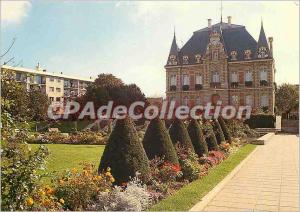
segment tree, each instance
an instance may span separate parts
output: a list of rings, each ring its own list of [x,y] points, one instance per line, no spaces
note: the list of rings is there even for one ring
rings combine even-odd
[[[198,155],[199,156],[203,156],[204,154],[208,154],[208,149],[203,133],[197,120],[193,119],[192,119],[189,124],[187,129],[195,150],[195,151]]]
[[[29,111],[28,100],[28,94],[25,85],[20,83],[16,82],[14,74],[5,70],[6,69],[1,69],[1,93],[2,101],[8,101],[10,102],[9,106],[5,105],[3,107],[5,108],[2,108],[14,117],[15,121],[20,121],[27,120],[30,113]]]
[[[215,134],[213,130],[213,128],[209,121],[205,121],[207,122],[203,124],[203,126],[205,138],[208,148],[209,151],[215,150],[219,150],[218,143],[217,145],[217,140]]]
[[[156,118],[152,120],[151,120],[150,124],[149,124],[144,136],[143,143],[144,148],[148,157],[150,160],[156,157],[164,158],[165,161],[175,164],[179,164],[176,152],[166,128],[165,125],[161,119],[157,118]]]
[[[224,136],[228,143],[231,143],[231,136],[227,126],[224,120],[220,115],[218,118],[218,120],[219,122],[223,132]]]
[[[29,92],[29,102],[28,106],[30,110],[31,118],[36,121],[40,121],[48,119],[47,118],[47,113],[48,107],[50,103],[46,94],[44,93],[39,89],[31,89]]]
[[[182,146],[190,149],[194,152],[194,148],[190,138],[187,130],[184,123],[179,119],[175,119],[172,124],[171,128],[169,130],[170,136],[172,141],[174,145],[177,143],[178,143]]]
[[[282,114],[287,116],[288,119],[289,114],[293,109],[297,109],[299,104],[299,90],[297,86],[295,85],[285,83],[285,84],[280,85],[276,92],[275,97],[275,103],[277,111],[278,114],[282,115]]]
[[[221,144],[221,142],[225,142],[225,138],[221,127],[217,119],[213,119],[213,128],[217,141],[218,144]]]
[[[126,118],[117,120],[116,124],[109,138],[101,159],[98,171],[100,172],[105,171],[110,166],[112,174],[115,178],[117,184],[128,182],[130,178],[135,176],[138,171],[142,178],[146,178],[149,172],[149,162],[144,149],[141,142],[139,141],[137,132],[131,119],[128,117]]]
[[[94,86],[99,87],[111,88],[116,87],[120,87],[124,85],[123,81],[120,79],[111,74],[107,74],[101,73],[103,74],[97,75],[99,76],[95,79]]]

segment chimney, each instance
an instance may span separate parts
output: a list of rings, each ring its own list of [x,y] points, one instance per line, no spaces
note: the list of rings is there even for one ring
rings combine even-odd
[[[269,42],[270,52],[270,56],[273,57],[273,37],[270,37],[268,38]]]
[[[233,16],[229,16],[227,17],[228,21],[228,24],[231,25],[232,17]]]
[[[208,28],[211,28],[212,26],[212,19],[208,19]]]
[[[37,71],[41,70],[39,61],[36,66],[36,70],[39,70]]]

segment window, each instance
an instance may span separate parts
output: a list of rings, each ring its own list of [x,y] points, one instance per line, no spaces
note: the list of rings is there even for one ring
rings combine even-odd
[[[186,97],[188,96],[184,97],[183,102],[184,105],[187,106],[188,106],[188,97]]]
[[[199,54],[195,55],[195,59],[196,63],[200,63],[201,61],[201,56],[202,55]]]
[[[61,92],[61,88],[56,88],[56,92]]]
[[[238,82],[238,76],[236,72],[235,72],[231,74],[231,82]]]
[[[245,76],[245,81],[248,82],[252,81],[253,80],[252,77],[252,72],[250,71],[246,71]]]
[[[212,60],[218,60],[218,52],[217,51],[213,51],[212,56]]]
[[[268,102],[268,96],[266,95],[262,95],[260,99],[260,103],[261,107],[267,107],[269,105]]]
[[[174,55],[170,55],[169,60],[169,65],[177,65],[176,56]]]
[[[61,79],[59,78],[58,77],[57,82],[61,82]]]
[[[54,92],[54,87],[49,87],[49,92]]]
[[[175,102],[176,105],[176,98],[174,97],[170,97],[170,102]]]
[[[265,70],[261,70],[260,73],[260,80],[262,81],[264,81],[262,80],[267,81],[267,71]]]
[[[60,97],[56,97],[56,101],[60,102],[61,97],[60,99]]]
[[[54,101],[54,97],[49,97],[49,98],[51,102]]]
[[[203,83],[202,76],[200,75],[196,75],[196,83],[194,84],[202,84]]]
[[[183,75],[183,85],[189,85],[189,76],[187,75]]]
[[[170,85],[172,86],[176,86],[176,75],[171,75],[170,80]]]
[[[201,103],[201,99],[199,95],[196,99],[196,105],[200,105]]]
[[[16,81],[21,81],[22,75],[21,73],[16,73]]]
[[[219,83],[220,81],[220,77],[218,72],[214,72],[212,78],[212,82],[215,83]]]
[[[245,59],[251,59],[251,50],[245,50]]]
[[[188,64],[188,56],[183,56],[183,64]]]
[[[231,60],[237,60],[237,52],[235,51],[231,51]]]
[[[232,103],[234,104],[238,104],[239,100],[238,96],[237,95],[233,95],[232,98]]]
[[[245,98],[245,102],[247,106],[253,106],[253,96],[251,95],[247,95]]]
[[[54,77],[50,77],[49,79],[52,83],[54,81]]]

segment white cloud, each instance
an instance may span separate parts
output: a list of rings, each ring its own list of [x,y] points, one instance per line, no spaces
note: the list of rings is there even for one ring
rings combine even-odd
[[[16,24],[21,22],[27,15],[31,7],[31,3],[28,1],[11,1],[5,0],[0,2],[1,8],[1,19],[2,25],[6,26],[9,24]]]

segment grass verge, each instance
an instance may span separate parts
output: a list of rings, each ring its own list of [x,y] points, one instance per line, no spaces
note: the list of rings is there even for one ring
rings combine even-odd
[[[149,209],[151,211],[187,211],[197,203],[204,196],[211,190],[224,178],[244,159],[254,150],[256,146],[251,144],[247,144],[236,152],[228,157],[227,159],[217,166],[209,171],[208,175],[189,184],[179,190],[172,195],[161,201]]]

